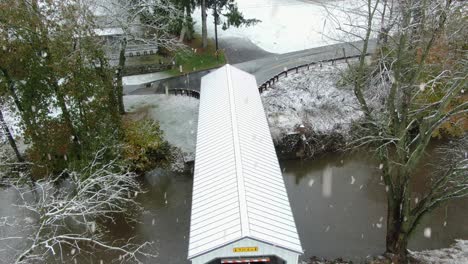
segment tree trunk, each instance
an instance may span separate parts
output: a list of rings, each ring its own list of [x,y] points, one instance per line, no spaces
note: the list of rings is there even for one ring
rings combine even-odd
[[[409,225],[411,222],[409,218],[405,215],[404,210],[401,210],[402,199],[400,194],[401,190],[397,190],[392,197],[388,196],[387,207],[387,221],[386,244],[386,253],[393,254],[397,263],[406,263],[407,259],[407,251],[408,241],[410,234],[409,229],[410,231]]]
[[[184,25],[182,28],[179,38],[179,42],[183,42],[184,41],[187,30],[187,27]]]
[[[386,253],[394,254],[394,258],[391,259],[397,262],[395,263],[406,263],[408,255],[407,254],[407,249],[409,236],[396,226],[395,226],[391,228],[392,230],[393,231],[389,233],[387,230],[386,243]]]
[[[218,36],[217,32],[218,20],[218,16],[216,3],[215,1],[214,10],[214,18],[215,34],[215,42],[216,52],[217,52],[219,48],[218,45]]]
[[[8,140],[10,145],[14,151],[18,161],[21,162],[25,161],[24,160],[20,153],[18,149],[15,141],[6,123],[5,123],[2,111],[0,109],[0,122],[6,136]]]
[[[125,64],[126,61],[125,52],[127,44],[127,41],[124,37],[121,41],[121,44],[119,58],[119,64],[118,64],[116,77],[117,81],[116,85],[117,93],[116,91],[118,104],[119,113],[121,114],[125,114],[125,110],[123,100],[123,84],[122,80],[123,76],[123,71]]]
[[[118,115],[114,114],[119,112],[119,109],[116,92],[113,85],[108,87],[106,85],[106,88],[108,88],[108,98],[109,110],[111,115],[115,121],[116,121],[120,120],[120,116],[119,118]],[[104,67],[108,67],[108,65],[105,59],[100,57],[99,59],[100,67],[96,67],[95,70],[98,71],[100,77],[103,83],[104,84],[108,83],[109,77],[106,73],[104,69]]]
[[[384,5],[381,17],[381,28],[379,33],[378,36],[377,44],[380,44],[382,41],[385,45],[387,42],[387,37],[388,31],[386,30],[385,21],[386,12],[388,7],[388,0],[384,0]]]
[[[56,95],[59,106],[62,112],[62,115],[66,124],[74,138],[73,140],[74,142],[78,142],[79,138],[71,120],[71,116],[66,105],[64,96],[60,90],[60,88],[56,81],[52,85],[54,89],[55,95]]]
[[[22,107],[19,99],[16,93],[15,85],[14,82],[6,69],[0,69],[7,80],[8,86],[8,88],[16,106],[19,112],[23,112],[23,108]]]
[[[186,19],[186,32],[187,40],[191,40],[193,39],[193,35],[192,18],[191,16],[192,10],[189,2],[186,7],[186,14],[187,12]]]
[[[183,42],[184,41],[188,25],[187,27],[187,16],[191,14],[186,14],[185,11],[185,7],[182,11],[183,13],[184,19],[183,17],[182,27],[179,37],[179,42]]]
[[[207,23],[206,4],[206,0],[202,0],[201,10],[202,22],[202,48],[206,49],[208,45],[207,34]]]

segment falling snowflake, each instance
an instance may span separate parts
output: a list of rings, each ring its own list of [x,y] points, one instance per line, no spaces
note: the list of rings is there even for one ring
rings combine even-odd
[[[310,179],[308,183],[309,187],[311,187],[314,183],[314,179]]]
[[[96,230],[96,224],[93,220],[93,222],[88,223],[88,227],[91,233],[94,233]]]
[[[431,238],[432,232],[431,228],[430,227],[426,227],[424,230],[424,237],[429,238]]]
[[[422,93],[425,89],[426,84],[425,83],[421,83],[419,86],[419,89]]]
[[[379,165],[379,169],[382,170],[384,166],[382,163]]]
[[[355,182],[355,179],[352,175],[351,177],[351,181],[350,183],[352,186]]]

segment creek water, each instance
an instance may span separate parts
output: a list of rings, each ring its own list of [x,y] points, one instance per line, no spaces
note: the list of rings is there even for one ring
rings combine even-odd
[[[302,258],[306,259],[311,256],[334,258],[341,257],[359,262],[367,256],[382,253],[385,247],[386,200],[384,186],[380,179],[378,165],[359,154],[345,156],[331,155],[307,161],[291,160],[281,162],[284,179],[301,241],[305,252]],[[155,170],[145,176],[142,182],[147,192],[137,197],[144,209],[137,217],[139,222],[129,224],[123,221],[104,224],[109,231],[106,236],[110,239],[128,239],[133,237],[138,241],[154,241],[153,248],[157,255],[154,259],[149,257],[145,263],[172,264],[190,263],[186,260],[188,243],[192,186],[192,175],[171,173],[160,170]],[[448,247],[456,239],[468,239],[468,198],[448,202],[433,212],[423,220],[410,243],[410,249],[417,250]],[[119,257],[117,253],[89,249],[94,251],[92,255],[74,256],[69,255],[62,259],[50,258],[47,263],[67,263],[74,259],[79,263],[108,263]],[[16,195],[14,191],[6,189],[0,192],[0,216],[16,214],[11,207]],[[414,183],[416,187],[424,185],[426,171],[422,170]],[[423,188],[415,188],[414,198],[421,194],[416,191]]]
[[[304,161],[296,160],[282,161],[281,165],[285,182],[299,234],[305,252],[302,258],[305,260],[311,256],[334,258],[340,257],[359,262],[368,256],[382,253],[385,249],[386,207],[385,188],[380,179],[378,165],[358,154],[344,156],[330,155],[313,160]],[[145,176],[144,184],[147,192],[138,197],[144,208],[139,218],[140,223],[132,225],[120,223],[107,225],[113,238],[121,238],[136,237],[140,240],[153,241],[158,255],[155,259],[148,259],[148,263],[171,264],[190,263],[186,260],[188,243],[192,184],[192,176],[188,174],[167,174],[159,170]],[[447,247],[457,239],[468,239],[468,226],[465,221],[468,217],[468,198],[451,201],[440,207],[423,220],[410,243],[411,250],[420,250]],[[85,263],[95,263],[102,258],[105,263],[118,256],[107,253],[97,253]],[[424,171],[414,180],[417,186],[424,185]],[[422,195],[416,192],[414,196]]]

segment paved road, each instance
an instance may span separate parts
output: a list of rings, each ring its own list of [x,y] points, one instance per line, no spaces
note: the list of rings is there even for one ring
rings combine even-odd
[[[283,54],[276,54],[263,58],[236,64],[234,66],[252,74],[255,76],[259,85],[263,83],[272,77],[288,68],[293,68],[297,66],[316,61],[331,59],[345,56],[359,55],[359,50],[362,46],[362,42],[357,42],[331,45]],[[200,90],[201,77],[214,70],[209,70],[192,73],[184,76],[173,77],[156,81],[150,84],[127,86],[124,89],[125,94],[145,94],[164,93],[165,89],[164,87],[167,86],[171,89],[176,88],[182,88],[194,90]],[[372,52],[375,48],[377,43],[371,42],[368,50]]]
[[[220,47],[225,51],[225,55],[229,64],[234,65],[240,63],[259,59],[261,58],[270,57],[278,54],[268,52],[262,49],[256,45],[250,40],[246,38],[232,37],[227,37],[225,38],[220,38],[219,43]]]

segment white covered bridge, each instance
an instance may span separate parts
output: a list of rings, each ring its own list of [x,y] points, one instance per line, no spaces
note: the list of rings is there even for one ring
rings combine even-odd
[[[188,259],[194,264],[217,263],[280,263],[297,264],[299,255],[303,253],[287,194],[255,78],[254,76],[231,66],[227,65],[203,77],[201,84],[201,90],[195,166]]]

